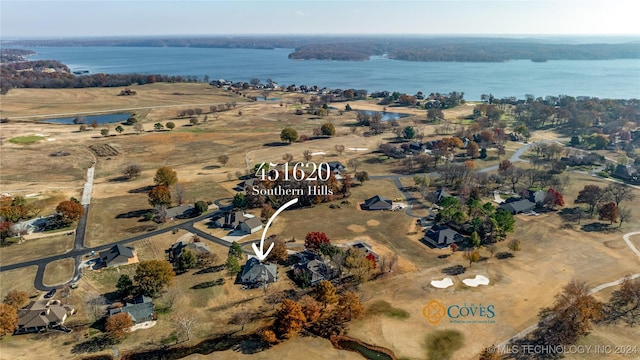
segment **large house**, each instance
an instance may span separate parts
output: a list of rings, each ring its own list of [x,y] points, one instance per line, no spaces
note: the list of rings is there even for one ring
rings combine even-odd
[[[16,334],[47,331],[47,329],[64,324],[67,317],[75,313],[74,307],[70,305],[61,305],[60,300],[50,300],[45,299],[32,301],[26,306],[18,311],[17,314],[19,319]]]
[[[365,200],[363,204],[360,205],[363,210],[392,210],[392,201],[384,198],[378,195],[374,196]]]
[[[508,211],[514,215],[530,211],[535,208],[536,204],[527,199],[519,199],[511,200],[515,198],[510,198],[505,202],[499,205],[499,208]]]
[[[454,243],[462,241],[464,239],[462,235],[445,225],[433,225],[430,229],[426,231],[425,236],[423,239],[429,243],[437,247],[446,247]]]
[[[614,176],[624,180],[637,180],[638,176],[638,174],[635,169],[631,166],[626,165],[618,164],[612,174]]]
[[[179,241],[171,245],[171,246],[166,252],[168,255],[169,261],[172,262],[176,261],[182,253],[183,251],[188,250],[192,251],[196,256],[203,254],[209,254],[210,251],[206,243],[200,242]]]
[[[246,262],[242,271],[240,281],[243,285],[256,286],[277,281],[277,266],[274,264],[262,264],[257,258],[253,257]]]
[[[195,211],[193,205],[189,204],[184,204],[186,205],[181,205],[167,209],[166,210],[166,218],[169,219],[176,219],[187,218],[193,216]]]
[[[215,221],[216,225],[223,228],[240,230],[248,234],[254,233],[262,229],[263,225],[259,218],[246,215],[241,210],[230,212]]]
[[[109,267],[116,266],[132,264],[138,262],[138,257],[135,249],[131,247],[127,247],[119,244],[99,253],[100,258],[105,267]]]
[[[292,266],[292,269],[295,274],[305,273],[310,281],[310,285],[315,285],[323,280],[331,280],[338,275],[338,271],[329,260],[322,259],[320,256],[312,252],[306,250],[292,255],[292,258],[296,259],[297,263]]]
[[[151,298],[144,296],[140,295],[135,297],[133,303],[126,303],[123,307],[115,308],[109,310],[109,317],[120,313],[124,313],[128,314],[131,318],[134,325],[154,320],[154,305]]]

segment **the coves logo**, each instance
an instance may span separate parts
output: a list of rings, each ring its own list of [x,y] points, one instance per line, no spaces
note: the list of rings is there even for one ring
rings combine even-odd
[[[494,305],[492,304],[485,305],[481,304],[477,305],[473,303],[467,304],[467,302],[451,304],[447,306],[436,300],[431,300],[427,305],[423,307],[422,312],[423,316],[427,319],[429,323],[435,325],[440,323],[444,318],[448,318],[450,323],[495,323],[494,319],[496,314]]]
[[[446,309],[438,300],[432,300],[423,308],[422,312],[423,316],[432,324],[438,324],[446,315]]]

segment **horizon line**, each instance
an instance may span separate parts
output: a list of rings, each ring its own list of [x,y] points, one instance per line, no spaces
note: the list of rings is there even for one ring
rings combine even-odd
[[[420,33],[309,33],[305,34],[279,33],[264,34],[258,33],[227,33],[225,34],[153,34],[121,35],[87,35],[83,36],[63,35],[21,36],[14,36],[8,37],[0,35],[0,41],[25,40],[60,40],[101,39],[144,38],[154,38],[169,37],[173,38],[184,37],[210,37],[214,38],[221,37],[259,37],[263,38],[276,37],[499,37],[594,37],[637,37],[640,41],[640,34],[624,33],[607,34],[599,33],[593,33],[589,34],[583,33],[515,33]]]

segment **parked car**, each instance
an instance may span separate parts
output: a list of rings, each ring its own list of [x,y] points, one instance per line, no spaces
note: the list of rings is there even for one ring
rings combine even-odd
[[[54,296],[57,290],[55,289],[53,289],[51,290],[44,295],[44,298],[50,298]]]

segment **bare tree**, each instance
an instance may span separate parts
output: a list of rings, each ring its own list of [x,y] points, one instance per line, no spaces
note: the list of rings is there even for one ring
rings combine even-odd
[[[355,158],[353,158],[349,160],[347,164],[350,168],[352,168],[354,172],[357,172],[358,167],[361,165],[361,161]]]
[[[313,155],[312,154],[310,150],[305,150],[303,153],[303,157],[307,162],[311,160]]]
[[[630,209],[625,207],[622,207],[618,209],[619,226],[617,227],[621,227],[623,222],[629,222],[632,216],[631,210]]]
[[[142,123],[138,122],[133,125],[135,131],[139,134],[145,131]]]
[[[192,337],[193,331],[197,324],[196,319],[194,315],[186,312],[181,312],[174,315],[171,323],[174,328],[182,335],[186,338],[185,342],[190,342]]]
[[[337,144],[336,146],[335,144],[335,149],[341,156],[345,149],[345,146],[343,145]]]
[[[291,163],[289,162],[293,161],[293,155],[289,153],[287,153],[283,155],[283,160],[287,162],[287,163]]]
[[[388,260],[388,268],[389,272],[391,272],[396,269],[398,261],[398,259],[399,259],[397,254],[393,254]]]
[[[229,156],[225,154],[221,154],[223,155],[219,155],[217,159],[219,163],[220,163],[224,166],[228,163],[229,159]]]
[[[175,194],[174,198],[175,198],[179,205],[185,204],[186,200],[186,190],[184,186],[180,183],[178,183],[173,186],[173,190]]]
[[[105,315],[106,311],[106,300],[104,296],[99,295],[87,301],[88,306],[91,313],[93,315],[94,321],[97,321]]]
[[[162,298],[163,302],[167,309],[173,309],[173,305],[174,306],[176,301],[180,298],[181,294],[180,290],[179,290],[175,287],[171,286],[173,287],[170,287],[163,293]]]
[[[234,314],[230,320],[230,323],[235,325],[239,325],[241,326],[241,330],[242,332],[245,328],[246,324],[250,323],[252,320],[252,315],[249,311],[242,309]]]

